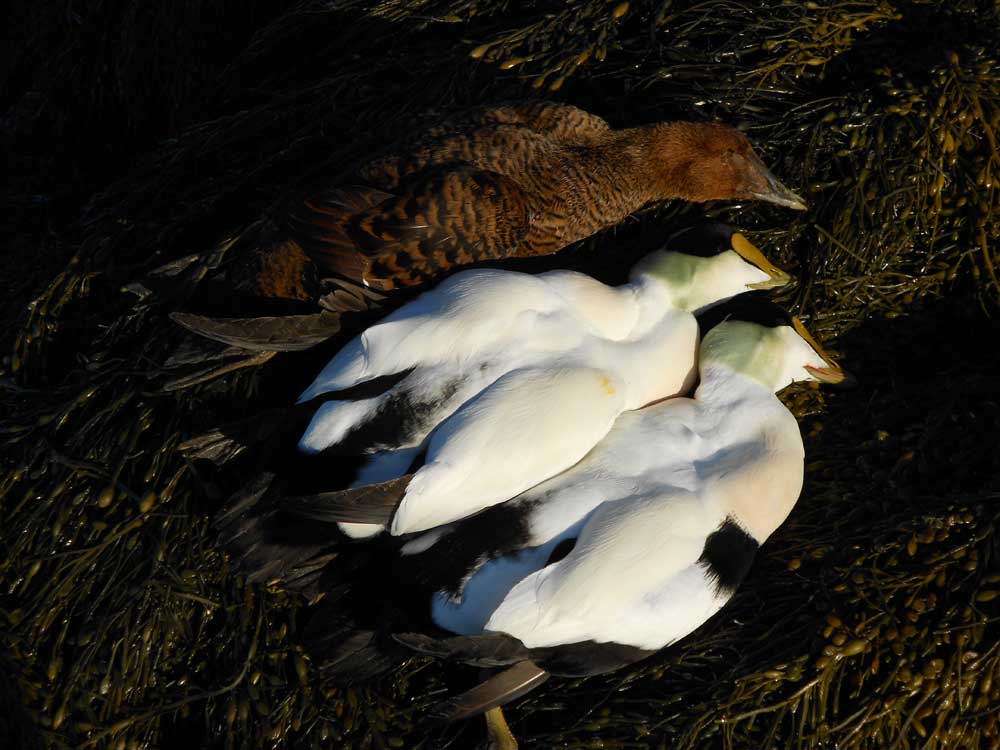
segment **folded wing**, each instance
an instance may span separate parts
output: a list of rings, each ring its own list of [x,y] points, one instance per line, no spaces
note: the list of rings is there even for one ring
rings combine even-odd
[[[572,551],[563,559],[525,578],[512,589],[487,622],[486,629],[511,634],[533,648],[585,641],[612,642],[648,649],[658,649],[690,633],[724,605],[748,569],[757,547],[756,541],[714,505],[686,491],[664,490],[659,494],[612,502],[598,508],[586,523]]]
[[[626,408],[625,384],[609,372],[585,367],[516,370],[501,377],[442,424],[430,439],[426,464],[416,473],[393,519],[391,530],[395,535],[421,531],[462,518],[509,499],[572,466],[607,434],[617,416]]]
[[[423,283],[456,266],[487,259],[509,257],[528,233],[529,221],[528,197],[516,181],[497,173],[461,164],[433,167],[405,181],[392,193],[359,186],[338,188],[307,201],[292,215],[291,224],[297,240],[315,261],[329,272],[361,282],[380,291]]]

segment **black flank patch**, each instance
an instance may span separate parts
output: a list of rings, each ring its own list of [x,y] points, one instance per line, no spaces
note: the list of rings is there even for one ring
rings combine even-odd
[[[717,593],[731,595],[745,578],[750,568],[759,545],[757,541],[732,520],[727,519],[717,530],[707,537],[704,549],[697,562],[705,568],[710,580],[714,581]]]
[[[405,473],[411,474],[415,473],[426,464],[427,454],[427,447],[425,446],[414,458],[411,462]]]
[[[403,390],[392,392],[368,420],[359,424],[343,438],[341,442],[329,449],[331,453],[357,455],[382,450],[394,450],[411,442],[417,434],[424,431],[436,410],[439,401],[451,399],[463,380],[455,379],[442,384],[440,391],[433,400],[417,401],[411,391]]]
[[[697,316],[700,335],[702,339],[714,327],[726,321],[739,321],[752,323],[771,328],[794,325],[792,316],[782,307],[770,301],[766,291],[753,291],[742,293],[725,302],[711,307]]]
[[[401,372],[377,377],[348,388],[323,393],[318,395],[303,405],[315,409],[321,404],[330,401],[344,401],[363,400],[381,395],[395,386],[413,372],[414,368],[410,368]]]
[[[569,538],[563,540],[558,543],[551,553],[546,563],[546,566],[551,565],[565,558],[572,550],[575,546],[577,538]]]
[[[733,228],[721,222],[707,222],[684,229],[671,236],[666,242],[665,249],[670,251],[698,257],[712,257],[731,249],[731,238],[734,233]]]
[[[533,507],[532,502],[498,504],[459,522],[451,533],[424,553],[407,558],[408,564],[416,571],[410,574],[416,577],[421,585],[432,591],[444,591],[451,595],[458,594],[469,575],[485,562],[510,554],[522,548],[529,534],[528,520]]]

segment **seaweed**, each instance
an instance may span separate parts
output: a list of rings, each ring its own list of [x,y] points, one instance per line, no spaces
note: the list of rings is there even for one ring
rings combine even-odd
[[[510,712],[514,731],[526,747],[801,747],[890,748],[999,747],[1000,473],[994,439],[997,423],[998,171],[1000,9],[992,2],[891,0],[797,2],[661,0],[603,1],[350,0],[241,6],[97,4],[78,23],[51,4],[17,16],[31,38],[3,81],[5,148],[25,170],[4,190],[20,208],[44,191],[56,208],[33,208],[12,222],[5,253],[9,354],[1,364],[0,623],[7,701],[20,704],[0,730],[47,747],[425,747],[470,742],[478,726],[430,726],[424,712],[464,678],[461,670],[417,658],[372,687],[327,687],[298,640],[306,602],[277,585],[249,586],[230,572],[208,521],[253,465],[246,455],[221,470],[182,451],[188,440],[221,424],[287,404],[322,352],[261,353],[199,343],[167,317],[237,257],[243,233],[279,214],[286,196],[444,111],[479,102],[543,96],[577,104],[622,125],[676,117],[721,119],[744,128],[779,175],[808,195],[811,210],[798,217],[759,205],[654,205],[626,224],[535,264],[585,268],[610,281],[677,225],[707,213],[738,225],[800,281],[785,297],[861,378],[859,390],[832,394],[801,387],[785,394],[807,437],[807,483],[796,511],[768,545],[733,603],[691,637],[627,671],[580,681],[551,680]],[[209,17],[233,25],[233,38],[223,45],[203,27]]]

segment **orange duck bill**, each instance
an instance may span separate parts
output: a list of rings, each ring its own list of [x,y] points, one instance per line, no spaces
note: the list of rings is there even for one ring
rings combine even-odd
[[[772,263],[768,258],[741,233],[735,232],[732,236],[730,241],[732,249],[746,261],[756,266],[766,273],[771,277],[767,280],[747,285],[749,289],[765,290],[783,287],[792,281],[792,277]]]
[[[793,317],[793,326],[795,330],[820,356],[825,361],[826,367],[817,367],[806,364],[805,369],[819,382],[832,385],[851,386],[856,384],[856,378],[843,370],[839,364],[834,360],[812,336],[797,317]]]

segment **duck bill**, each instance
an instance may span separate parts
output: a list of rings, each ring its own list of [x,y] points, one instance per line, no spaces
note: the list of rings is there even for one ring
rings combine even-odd
[[[730,239],[732,249],[745,260],[758,268],[768,275],[769,279],[747,285],[749,289],[764,290],[782,287],[789,283],[792,277],[769,261],[763,253],[744,236],[740,232],[735,232]]]
[[[807,206],[803,198],[782,184],[778,179],[755,154],[751,153],[750,160],[762,179],[764,185],[762,189],[751,191],[751,196],[755,199],[798,210],[806,210]]]
[[[770,275],[770,279],[759,282],[748,284],[747,287],[752,290],[766,290],[778,288],[786,286],[791,281],[792,277],[785,272],[778,269],[764,271]]]
[[[813,349],[824,361],[826,367],[818,367],[806,364],[805,369],[818,382],[831,385],[849,386],[856,383],[856,379],[842,369],[812,336],[796,316],[793,320],[793,328]]]
[[[816,367],[807,365],[805,369],[818,381],[825,384],[846,386],[854,384],[856,382],[855,378],[847,373],[835,363],[828,367]]]

